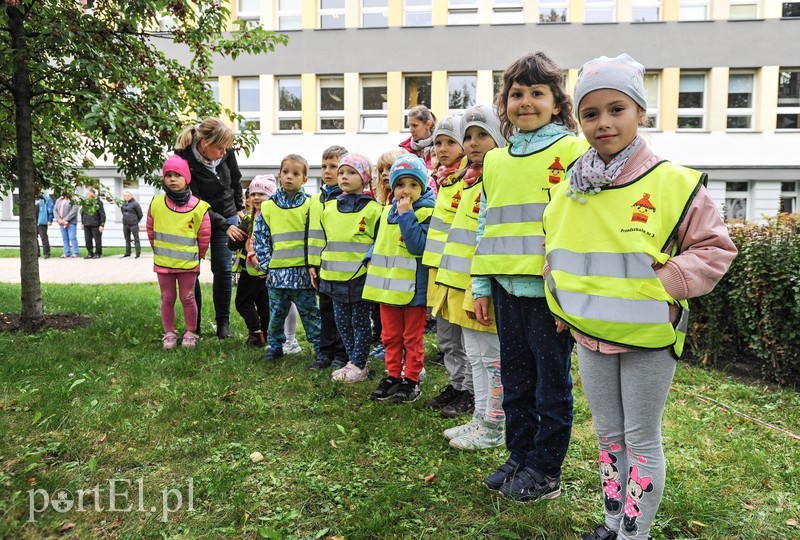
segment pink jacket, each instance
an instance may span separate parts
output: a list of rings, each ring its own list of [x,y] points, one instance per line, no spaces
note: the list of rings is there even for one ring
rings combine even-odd
[[[203,217],[202,223],[197,235],[199,255],[200,260],[204,257],[210,245],[211,231],[211,222],[208,212]],[[185,206],[177,206],[166,196],[165,200],[168,207],[179,212],[185,212],[191,210],[200,200],[193,194]],[[165,268],[154,265],[153,272],[167,274],[172,273],[201,272],[199,263],[194,269],[188,270]],[[154,220],[148,207],[146,228],[148,237],[151,247],[154,247]]]
[[[705,187],[701,187],[692,202],[678,230],[677,239],[680,251],[664,265],[655,265],[656,274],[669,294],[677,300],[697,297],[711,292],[717,283],[727,271],[738,251],[729,236],[727,227],[721,217],[714,201]],[[661,160],[645,144],[626,161],[619,176],[613,185],[623,185],[639,177]],[[574,336],[578,344],[593,350],[606,354],[617,354],[631,351],[631,349],[598,341],[575,331]],[[677,307],[671,305],[671,314],[674,323],[679,311]],[[673,246],[668,246],[667,251]]]

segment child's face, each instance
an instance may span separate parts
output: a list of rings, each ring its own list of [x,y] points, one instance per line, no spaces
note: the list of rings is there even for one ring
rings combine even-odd
[[[335,157],[323,159],[321,165],[321,170],[322,180],[325,185],[331,187],[337,185],[337,173],[339,158]]]
[[[637,135],[639,125],[644,122],[646,112],[639,107],[629,96],[616,90],[608,89],[601,89],[589,93],[582,99],[580,104],[579,119],[584,135],[593,148],[597,150],[599,156],[606,164],[629,145]]]
[[[259,193],[251,193],[248,198],[249,202],[250,202],[251,208],[259,208],[261,203],[268,199],[267,198],[266,194],[258,192]]]
[[[450,137],[445,135],[439,135],[434,142],[434,150],[439,163],[444,166],[449,167],[460,160],[464,153],[461,145],[456,141]]]
[[[471,126],[466,129],[464,140],[464,149],[470,162],[475,165],[482,165],[483,159],[486,153],[490,150],[496,147],[496,143],[489,133],[479,126]]]
[[[345,165],[338,168],[338,184],[339,186],[345,194],[359,194],[363,193],[364,185],[361,175],[352,167]]]
[[[529,132],[540,128],[552,122],[552,117],[560,112],[560,106],[556,104],[554,95],[549,85],[541,84],[528,86],[514,82],[509,90],[507,100],[506,113],[510,122],[522,132]]]
[[[285,161],[282,165],[278,178],[284,191],[291,195],[297,193],[306,182],[307,178],[305,170],[305,166],[301,163],[296,161]]]
[[[181,192],[185,190],[188,185],[184,177],[176,172],[172,171],[168,171],[163,178],[163,182],[168,189],[173,192]]]
[[[412,203],[417,201],[420,197],[422,193],[422,187],[415,178],[409,176],[405,176],[398,179],[393,191],[394,198],[399,201],[400,201],[404,198],[408,197]]]
[[[412,139],[416,141],[428,138],[432,135],[431,129],[432,127],[432,120],[424,121],[414,117],[409,117],[408,124],[409,122],[409,129],[411,133]]]
[[[378,178],[381,186],[385,189],[389,189],[390,183],[390,166],[379,166],[377,170]]]

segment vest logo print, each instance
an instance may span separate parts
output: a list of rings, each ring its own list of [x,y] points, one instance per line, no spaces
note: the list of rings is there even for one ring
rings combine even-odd
[[[480,208],[481,194],[479,194],[476,200],[472,210],[474,214],[478,214],[480,210]]]
[[[547,168],[549,169],[548,182],[553,185],[560,183],[563,179],[565,174],[565,170],[560,161],[560,157],[555,157],[554,162]]]
[[[642,198],[633,204],[634,211],[631,217],[631,221],[646,224],[651,213],[655,213],[656,209],[654,205],[650,201],[650,193],[644,193]]]
[[[461,198],[461,194],[460,192],[456,192],[453,196],[451,200],[451,208],[456,209],[457,209],[460,203]]]
[[[366,217],[362,217],[358,225],[358,232],[363,234],[366,230]]]

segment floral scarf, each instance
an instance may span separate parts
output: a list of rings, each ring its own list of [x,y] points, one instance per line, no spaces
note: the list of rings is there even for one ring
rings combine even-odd
[[[617,179],[629,157],[645,142],[639,135],[607,164],[601,159],[596,149],[591,148],[572,165],[567,196],[586,204],[585,194],[595,194],[600,192],[602,187],[610,185]]]

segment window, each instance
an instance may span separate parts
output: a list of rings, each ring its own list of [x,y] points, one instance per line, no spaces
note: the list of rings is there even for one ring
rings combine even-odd
[[[647,104],[647,128],[654,129],[659,129],[659,98],[660,96],[659,73],[645,73],[644,78],[644,86]]]
[[[344,81],[343,77],[319,77],[319,127],[320,131],[331,130],[344,130]]]
[[[364,132],[384,132],[388,131],[387,111],[387,81],[386,77],[372,77],[364,76],[361,81],[361,122],[360,129]]]
[[[14,188],[12,192],[12,199],[11,217],[19,219],[19,188]]]
[[[478,24],[478,5],[477,0],[448,0],[448,14],[447,25],[457,25]]]
[[[432,26],[432,0],[404,0],[404,26],[414,27],[421,26]]]
[[[260,18],[260,4],[259,0],[238,0],[237,5],[237,16],[239,19],[250,20],[256,20]]]
[[[493,11],[491,24],[523,24],[523,4],[522,0],[495,0],[493,4]]]
[[[793,213],[797,212],[797,182],[781,182],[781,194],[779,208],[779,212],[784,213]]]
[[[503,81],[503,71],[496,71],[498,72],[493,72],[492,76],[493,82],[493,100],[496,98],[502,89]]]
[[[759,3],[757,1],[747,0],[730,0],[730,8],[729,19],[734,20],[749,20],[756,19],[758,16]]]
[[[407,128],[408,111],[412,108],[418,105],[424,105],[429,108],[431,107],[431,77],[428,73],[427,75],[408,75],[404,76],[404,109],[403,113],[404,121],[404,127]]]
[[[794,70],[780,70],[779,75],[778,100],[777,129],[800,129],[800,70],[796,69]]]
[[[568,1],[554,0],[539,0],[539,23],[553,23],[566,22],[568,13]]]
[[[724,211],[724,218],[729,221],[732,220],[743,221],[747,219],[748,196],[749,190],[748,182],[726,182],[725,206]]]
[[[362,27],[367,28],[377,28],[388,27],[388,0],[362,0]]]
[[[584,14],[586,23],[605,23],[614,22],[616,19],[616,1],[600,0],[585,0]]]
[[[278,131],[302,130],[302,87],[300,77],[285,77],[277,79],[277,89],[278,105],[277,109]]]
[[[784,2],[782,8],[782,17],[787,18],[800,18],[800,2]]]
[[[708,16],[708,0],[680,0],[679,15],[679,21],[700,21],[707,20]]]
[[[660,14],[661,0],[634,0],[632,3],[632,22],[656,22],[660,20]]]
[[[345,0],[319,0],[319,15],[320,19],[319,24],[321,29],[340,29],[345,28]]]
[[[454,74],[448,76],[448,105],[449,113],[460,110],[463,110],[475,105],[475,101],[477,81],[477,76],[470,74]]]
[[[300,30],[302,27],[302,0],[278,0],[278,30]]]
[[[219,93],[219,84],[218,79],[210,79],[205,81],[206,87],[213,93],[214,101],[218,103],[220,98]]]
[[[705,74],[681,74],[679,86],[678,123],[678,129],[693,129],[698,130],[704,128],[705,110]]]
[[[236,112],[244,117],[243,123],[238,126],[241,131],[246,127],[257,131],[260,130],[260,84],[258,78],[244,78],[236,80]]]
[[[750,73],[731,73],[729,77],[728,86],[727,121],[727,128],[733,130],[747,130],[752,129],[753,107],[754,100],[753,98],[754,74]]]

